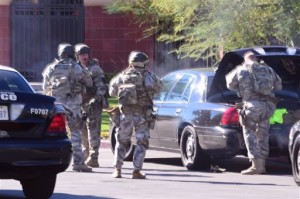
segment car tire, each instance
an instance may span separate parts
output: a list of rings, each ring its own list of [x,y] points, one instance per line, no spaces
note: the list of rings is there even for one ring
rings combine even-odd
[[[44,174],[46,175],[41,175],[37,177],[28,179],[21,180],[20,182],[22,186],[24,195],[27,197],[25,198],[36,199],[46,199],[50,198],[54,191],[55,186],[56,182],[56,174]]]
[[[198,140],[195,130],[192,126],[186,126],[183,131],[181,136],[180,143],[181,159],[184,166],[189,170],[204,170],[209,168],[211,160],[210,156],[203,151],[200,146]]]
[[[109,136],[110,134],[111,151],[112,149],[113,154],[115,154],[116,138],[115,136],[116,132],[116,127],[114,124],[110,129]],[[124,160],[125,161],[132,161],[133,159],[133,157],[135,146],[131,143],[129,147],[127,148],[126,153]]]
[[[294,146],[292,150],[292,157],[291,161],[292,167],[292,171],[294,179],[297,185],[300,186],[300,137],[298,136],[295,140]]]

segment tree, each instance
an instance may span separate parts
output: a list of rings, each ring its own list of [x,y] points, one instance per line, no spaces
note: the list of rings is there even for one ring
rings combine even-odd
[[[114,0],[112,4],[109,4],[106,8],[109,13],[121,13],[132,14],[136,23],[148,25],[144,32],[144,37],[155,34],[157,41],[170,42],[176,42],[180,44],[174,51],[182,58],[187,57],[198,59],[207,56],[218,56],[220,51],[225,51],[243,47],[274,44],[283,45],[296,45],[300,44],[300,39],[298,39],[300,18],[298,14],[300,10],[300,1],[294,0],[196,0]]]

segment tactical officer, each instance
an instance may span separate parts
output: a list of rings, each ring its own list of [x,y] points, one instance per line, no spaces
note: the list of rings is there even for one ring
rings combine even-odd
[[[241,172],[242,174],[247,175],[259,174],[266,173],[265,162],[269,152],[269,119],[276,107],[273,91],[282,89],[282,83],[280,78],[271,67],[263,63],[259,63],[255,55],[251,51],[244,53],[244,63],[235,68],[233,71],[226,75],[227,87],[231,90],[236,91],[242,99],[242,103],[239,107],[240,121],[243,128],[243,133],[249,159],[252,163],[251,167]]]
[[[105,96],[107,92],[108,88],[106,84],[105,79],[104,73],[102,69],[99,64],[98,60],[91,58],[90,53],[90,48],[86,44],[80,43],[75,45],[75,51],[78,62],[90,72],[93,82],[93,86],[85,89],[87,90],[83,95],[82,111],[85,117],[84,116],[85,121],[83,125],[82,134],[82,143],[84,150],[85,158],[87,158],[85,163],[89,166],[94,167],[99,167],[98,158],[99,153],[99,149],[101,142],[100,136],[101,130],[101,126],[102,108],[108,108],[107,100]]]
[[[119,117],[120,122],[116,129],[116,138],[117,142],[115,148],[115,156],[113,165],[115,169],[112,176],[115,178],[121,178],[121,170],[126,153],[126,149],[131,143],[131,137],[134,127],[137,144],[134,151],[133,164],[134,170],[132,174],[132,179],[145,179],[146,175],[140,172],[142,168],[144,160],[149,143],[149,127],[153,119],[152,114],[153,103],[152,99],[154,94],[160,90],[162,85],[161,80],[152,73],[146,69],[146,65],[149,61],[148,57],[144,52],[132,51],[129,56],[129,66],[123,71],[112,79],[110,83],[109,92],[110,96],[117,97],[119,101],[120,119]]]
[[[56,97],[56,101],[63,104],[69,108],[65,110],[72,110],[72,114],[67,116],[68,121],[67,123],[71,133],[72,146],[73,152],[73,170],[80,172],[90,172],[93,170],[85,164],[81,144],[81,134],[80,123],[82,115],[81,116],[82,90],[85,86],[90,87],[92,86],[92,79],[88,71],[83,68],[78,64],[76,62],[74,55],[74,47],[67,43],[61,43],[58,47],[58,55],[59,59],[54,59],[54,61],[46,66],[43,72],[43,87],[45,94],[50,95]]]

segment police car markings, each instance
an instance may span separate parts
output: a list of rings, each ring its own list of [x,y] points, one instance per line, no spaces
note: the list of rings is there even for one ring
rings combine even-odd
[[[30,111],[31,114],[42,115],[47,115],[49,110],[48,109],[36,108],[31,108]]]
[[[11,92],[0,92],[0,99],[3,100],[17,101],[17,95],[15,93]]]

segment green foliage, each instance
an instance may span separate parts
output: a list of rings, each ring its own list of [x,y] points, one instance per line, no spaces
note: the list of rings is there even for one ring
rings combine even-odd
[[[107,112],[104,110],[102,114],[101,129],[101,137],[104,138],[108,138],[109,135],[110,123],[109,117]],[[118,102],[117,98],[109,98],[109,103],[110,107],[112,107],[117,106]]]
[[[105,73],[105,78],[108,84],[110,81],[118,72],[114,72],[108,73],[109,72]]]
[[[108,13],[119,13],[132,14],[134,22],[142,25],[147,23],[144,34],[145,37],[155,34],[158,41],[168,42],[176,42],[180,44],[177,48],[171,51],[177,53],[181,58],[188,57],[197,59],[206,56],[217,56],[221,50],[227,51],[237,48],[250,46],[275,44],[280,45],[296,45],[300,44],[300,40],[298,36],[300,32],[299,26],[300,20],[300,1],[296,0],[192,0],[116,0],[106,7]]]

